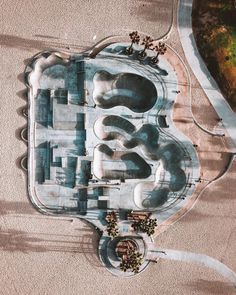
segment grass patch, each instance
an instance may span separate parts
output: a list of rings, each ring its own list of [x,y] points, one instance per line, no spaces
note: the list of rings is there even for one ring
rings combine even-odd
[[[219,0],[212,0],[208,1],[200,0],[195,0],[195,11],[193,11],[193,26],[195,38],[200,52],[206,63],[212,75],[215,79],[233,110],[236,112],[236,26],[235,22],[236,16],[236,10],[234,7],[234,1],[226,0],[223,1]]]
[[[227,48],[229,52],[230,58],[230,62],[232,62],[232,65],[236,67],[236,28],[231,28],[231,36],[232,36],[230,44],[228,44],[228,48]]]
[[[228,34],[228,33],[221,32],[223,33],[218,33],[213,40],[212,39],[211,46],[214,48],[219,48],[224,47],[222,48],[227,48],[230,42],[230,38]]]

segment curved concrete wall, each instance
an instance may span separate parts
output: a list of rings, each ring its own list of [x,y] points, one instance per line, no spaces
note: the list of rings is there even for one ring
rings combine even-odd
[[[118,152],[114,151],[104,144],[99,144],[94,151],[94,175],[98,178],[103,180],[126,179],[145,179],[151,175],[151,168],[145,160],[135,152]],[[109,165],[105,166],[105,163]]]
[[[155,209],[163,205],[167,202],[168,198],[169,191],[170,191],[169,189],[165,187],[166,188],[160,188],[156,190],[150,191],[148,196],[142,202],[142,207],[146,209],[154,208]]]
[[[96,104],[100,107],[106,109],[111,108],[117,106],[124,106],[130,109],[135,112],[140,113],[145,112],[149,110],[153,107],[157,100],[157,91],[155,85],[151,81],[144,77],[131,73],[121,73],[113,75],[106,71],[98,71],[94,76],[93,80],[94,86],[93,98]]]
[[[168,144],[156,151],[158,155],[159,161],[159,165],[156,171],[155,176],[155,181],[149,182],[141,182],[137,184],[134,190],[134,201],[137,207],[141,209],[156,210],[169,200],[171,193],[179,192],[184,188],[187,182],[186,172],[180,167],[183,159],[183,153],[177,145],[172,143],[173,144]]]
[[[132,123],[122,117],[113,115],[101,117],[95,122],[94,129],[95,133],[98,137],[100,139],[108,141],[111,140],[118,140],[126,149],[131,149],[139,145],[142,147],[143,151],[148,158],[155,160],[157,160],[157,155],[156,155],[158,147],[159,132],[155,125],[149,124],[144,124],[138,131]]]
[[[119,116],[113,115],[108,115],[110,116],[103,117],[103,121],[102,122],[104,126],[109,126],[116,127],[125,131],[126,132],[130,134],[134,132],[136,129],[134,125],[129,121]]]
[[[30,110],[30,129],[29,136],[32,146],[35,133],[38,145],[46,140],[52,143],[52,156],[53,161],[46,165],[45,171],[39,171],[43,175],[47,174],[43,181],[37,181],[38,168],[35,164],[35,155],[34,146],[29,158],[30,170],[36,173],[31,179],[32,187],[37,186],[35,199],[51,210],[69,208],[73,214],[88,213],[102,204],[98,201],[100,196],[110,196],[105,206],[112,208],[125,207],[133,210],[142,209],[160,212],[176,201],[177,198],[186,192],[186,178],[190,179],[190,169],[193,163],[187,158],[188,154],[179,143],[170,120],[167,121],[170,127],[167,131],[160,128],[168,126],[166,121],[161,125],[158,119],[161,115],[163,106],[169,107],[163,111],[168,113],[172,106],[175,87],[169,85],[167,94],[167,88],[162,79],[148,68],[131,61],[127,62],[127,56],[124,56],[123,67],[120,60],[99,58],[95,61],[84,60],[79,57],[75,58],[76,62],[67,58],[49,54],[48,56],[40,56],[37,62],[37,67],[28,76],[28,82],[31,106]],[[51,112],[49,102],[53,105],[52,112],[39,119],[35,115],[41,113],[36,110],[39,105],[40,109],[45,106],[35,103],[42,94],[47,108]],[[87,200],[81,200],[77,203],[78,191],[82,187],[87,187]],[[105,186],[104,192],[94,192],[91,188]],[[65,71],[65,88],[58,85]],[[91,170],[84,169],[86,161],[91,162]],[[56,79],[55,89],[51,89],[49,84]],[[71,111],[76,115],[73,120],[73,126],[69,125],[72,121]],[[60,124],[55,125],[57,117]],[[82,98],[86,98],[84,102],[80,104]],[[94,101],[98,108],[93,108]],[[35,127],[38,119],[40,125]],[[50,129],[52,123],[55,130]],[[79,113],[83,119],[78,118]],[[81,77],[78,79],[78,71]],[[60,94],[56,95],[59,90]]]
[[[184,153],[178,144],[174,142],[159,146],[158,142],[159,138],[159,132],[156,126],[149,124],[144,124],[139,130],[129,121],[119,116],[113,115],[107,115],[99,118],[95,123],[94,130],[99,139],[107,141],[117,140],[127,149],[131,149],[140,146],[143,152],[150,160],[159,162],[158,168],[155,174],[155,181],[148,181],[137,184],[134,191],[134,203],[140,208],[153,210],[167,202],[171,193],[178,192],[185,187],[187,181],[185,172],[181,168],[181,162],[184,158]],[[150,166],[139,156],[135,153],[127,153],[115,152],[106,145],[103,144],[98,146],[94,164],[96,170],[95,175],[101,179],[139,178],[143,179],[149,177],[152,172],[148,173]],[[109,169],[104,167],[102,163],[104,160],[104,155],[113,160],[124,161],[123,169],[116,169],[117,164],[111,162]],[[137,170],[130,168],[135,162],[136,167],[139,167],[143,170],[138,172]],[[98,151],[102,153],[98,155]],[[113,170],[111,172],[111,166]]]

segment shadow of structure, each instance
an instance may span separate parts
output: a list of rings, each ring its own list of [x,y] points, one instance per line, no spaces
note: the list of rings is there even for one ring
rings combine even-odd
[[[39,238],[35,238],[31,237],[27,234],[22,231],[18,231],[12,229],[8,231],[1,231],[0,234],[0,250],[4,251],[13,252],[21,252],[25,253],[34,252],[44,252],[46,251],[45,246],[38,244],[43,241]]]
[[[217,191],[217,194],[212,191],[212,190],[207,193],[205,193],[204,197],[201,199],[205,202],[218,202],[216,203],[223,202],[228,202],[233,201],[235,200],[235,196],[234,192],[236,191],[235,177],[231,178],[228,177],[228,175],[224,178],[222,179],[214,185],[214,190]],[[232,216],[227,216],[227,218],[230,218]],[[235,218],[233,215],[232,218]],[[228,189],[230,186],[230,190]]]
[[[217,217],[214,215],[215,216],[211,215],[207,214],[207,215],[200,212],[193,208],[190,212],[181,218],[180,222],[187,223],[194,223],[204,220],[202,219]]]
[[[4,34],[1,34],[0,37],[0,45],[3,46],[9,47],[22,49],[30,51],[30,50],[34,49],[41,50],[45,48],[45,47],[49,48],[53,47],[53,42],[51,42],[36,40],[28,39],[16,36]]]
[[[172,21],[171,20],[171,13],[170,13],[172,9],[172,1],[160,0],[138,0],[132,12],[133,15],[137,15],[138,17],[142,17],[144,20],[152,22],[156,22],[157,18],[157,14],[159,16],[158,21],[167,24]],[[170,15],[169,17],[166,16],[166,12],[167,10]],[[159,14],[161,10],[163,13]]]
[[[59,42],[51,41],[54,39],[50,38],[50,41],[29,39],[11,35],[5,34],[0,34],[0,45],[2,46],[21,49],[25,50],[30,51],[35,49],[40,51],[45,49],[46,48],[50,50],[50,49],[54,49],[59,47],[61,48],[65,48],[70,49],[67,47],[74,47],[84,49],[88,48],[88,46],[84,46],[72,44],[68,44],[65,39],[61,42],[57,41]]]
[[[29,201],[28,203],[22,202],[9,202],[4,200],[0,200],[0,216],[14,214],[29,214],[31,215],[36,214],[40,214],[30,205]]]
[[[35,37],[44,38],[53,39],[57,40],[60,38],[48,35],[36,34],[34,35]]]
[[[21,98],[26,101],[28,101],[28,92],[26,88],[24,89],[23,89],[17,92],[16,95],[20,98]],[[19,75],[18,74],[18,78],[23,84],[21,76],[24,75],[23,73]]]
[[[211,281],[200,279],[195,282],[189,283],[188,284],[184,286],[186,287],[186,286],[193,291],[198,290],[199,293],[219,295],[226,294],[231,295],[229,294],[234,294],[235,290],[235,289],[232,283],[228,283],[220,281]]]
[[[141,113],[145,112],[149,110],[153,107],[156,102],[157,98],[157,92],[155,86],[151,81],[144,77],[131,73],[121,73],[113,75],[108,72],[103,70],[98,72],[94,75],[93,81],[94,85],[94,93],[96,93],[93,97],[98,106],[104,109],[108,109],[117,106],[124,106],[128,108],[134,112]]]
[[[83,254],[88,262],[97,267],[101,267],[102,266],[99,260],[97,253],[98,235],[93,232],[89,234],[84,234],[80,232],[80,235],[65,235],[55,234],[33,233],[29,233],[12,229],[7,230],[9,231],[0,231],[0,250],[10,252],[21,252],[23,253],[40,252],[38,253],[47,252],[76,253]]]
[[[27,128],[27,124],[25,124],[15,130],[15,136],[18,140],[22,140],[21,133],[22,129],[23,129]]]

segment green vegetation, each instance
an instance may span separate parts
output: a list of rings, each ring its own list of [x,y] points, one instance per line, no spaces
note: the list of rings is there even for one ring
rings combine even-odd
[[[232,40],[228,45],[228,49],[230,56],[230,61],[235,67],[236,65],[236,28],[231,28],[231,30],[230,35],[232,36]]]
[[[201,54],[203,57],[211,73],[218,83],[223,93],[234,111],[236,111],[236,32],[236,2],[231,0],[211,0],[207,1],[203,0],[195,0],[193,15],[193,23],[195,38]]]
[[[131,225],[134,229],[134,230],[142,232],[147,233],[148,237],[149,236],[153,235],[155,231],[155,227],[157,226],[157,219],[145,218],[146,219],[141,219],[137,221],[136,221]]]
[[[143,262],[143,259],[142,254],[137,251],[133,249],[129,249],[128,248],[127,253],[128,254],[122,255],[120,266],[120,269],[124,271],[125,272],[130,269],[132,272],[137,273],[138,273]]]
[[[229,42],[229,38],[228,34],[222,33],[218,33],[220,34],[217,34],[215,38],[213,38],[212,42],[212,46],[214,46],[214,48],[219,48],[223,47],[226,48],[228,46]]]
[[[107,227],[107,232],[108,234],[111,238],[112,239],[116,237],[117,235],[118,237],[119,232],[117,222],[117,217],[115,212],[113,211],[108,213],[107,214],[105,220],[106,220],[108,224]]]

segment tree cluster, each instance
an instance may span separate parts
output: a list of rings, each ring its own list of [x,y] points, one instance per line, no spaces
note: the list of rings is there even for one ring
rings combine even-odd
[[[147,219],[140,219],[137,221],[136,221],[131,225],[134,229],[134,230],[142,232],[147,233],[148,237],[149,236],[153,235],[155,231],[155,227],[157,226],[157,219],[145,218]]]
[[[120,269],[124,271],[125,272],[130,269],[132,272],[137,273],[138,273],[143,262],[143,258],[141,253],[140,253],[134,249],[128,249],[126,254],[122,256],[122,260],[120,264]]]
[[[146,50],[148,49],[157,51],[156,52],[156,56],[151,59],[153,60],[151,60],[153,64],[157,64],[159,61],[158,57],[159,55],[163,55],[166,53],[167,49],[165,43],[161,42],[157,43],[159,44],[153,47],[153,42],[154,40],[149,36],[145,36],[142,40],[141,45],[145,46],[144,47],[144,49],[139,52],[139,57],[141,58],[145,58],[147,54],[146,55]],[[133,53],[133,45],[135,44],[139,44],[140,40],[140,36],[139,36],[137,31],[134,31],[129,34],[130,40],[131,38],[131,43],[129,47],[127,48],[126,49],[126,53],[130,55]]]
[[[117,217],[115,212],[113,211],[108,213],[107,214],[105,219],[108,224],[107,225],[107,232],[108,234],[112,239],[116,237],[117,235],[118,237],[119,229],[118,231]]]

